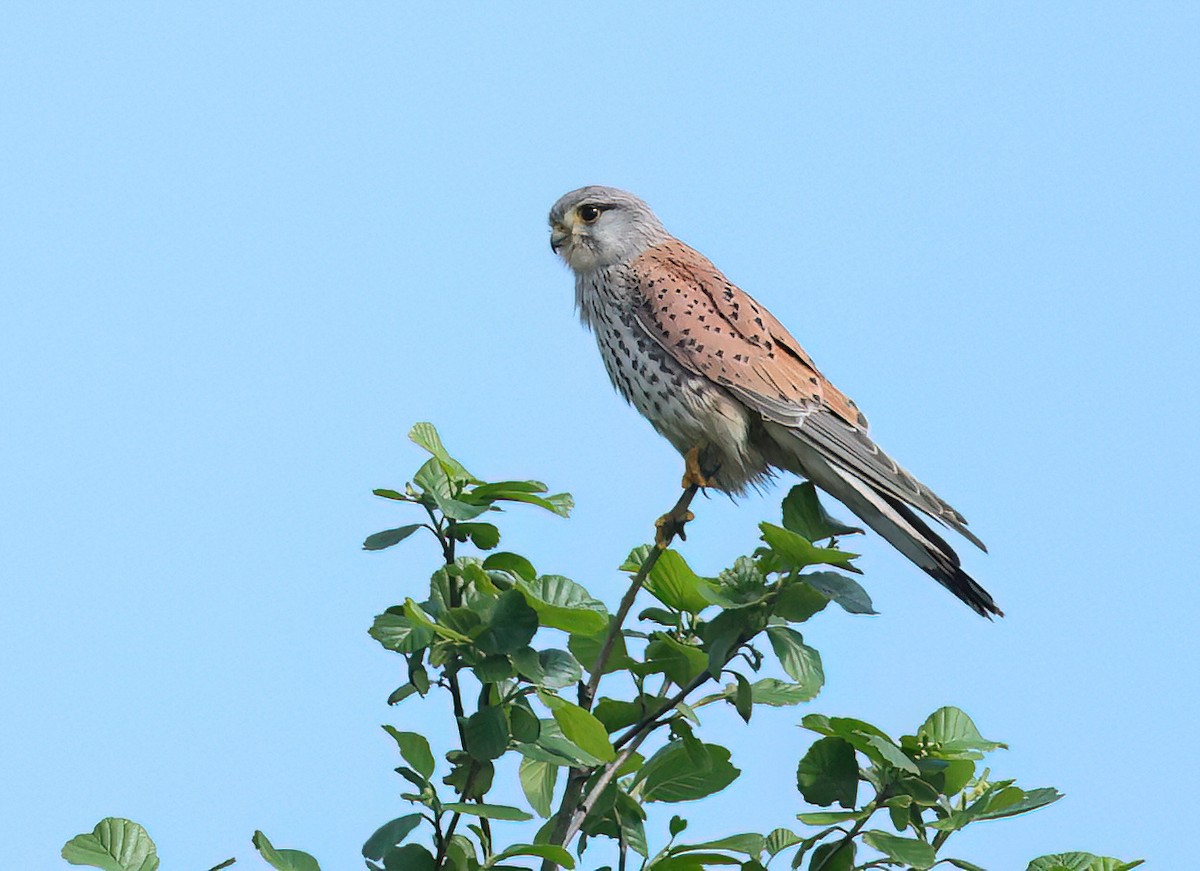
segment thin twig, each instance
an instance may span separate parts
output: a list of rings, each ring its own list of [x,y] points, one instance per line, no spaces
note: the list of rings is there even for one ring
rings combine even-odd
[[[698,675],[685,687],[653,713],[631,727],[613,742],[614,748],[619,749],[645,731],[654,729],[659,718],[669,713],[693,691],[711,679],[710,673],[706,670]]]
[[[606,765],[592,789],[573,811],[569,817],[563,840],[564,845],[568,844],[578,832],[593,804],[612,781],[618,771],[633,754],[644,740],[648,737],[652,730],[648,730],[637,738],[626,748],[619,753],[614,760]]]
[[[580,693],[580,705],[589,711],[609,657],[637,595],[653,567],[676,534],[676,530],[668,528],[665,541],[656,544],[632,578],[630,584],[619,605],[617,612],[610,625],[596,660],[590,672],[588,681],[585,687]],[[666,516],[682,516],[688,509],[699,488],[695,483],[686,488],[674,507]]]
[[[864,807],[864,811],[871,809],[861,819],[857,820],[852,828],[845,833],[843,837],[836,842],[837,846],[823,856],[820,863],[812,866],[810,871],[820,871],[826,867],[832,857],[839,852],[847,844],[851,843],[864,827],[867,822],[877,809],[882,793],[878,793],[873,801]]]
[[[656,543],[633,577],[610,624],[595,662],[590,670],[588,683],[579,688],[579,704],[586,710],[590,710],[606,665],[636,597],[653,567],[681,528],[665,525],[656,531]],[[557,823],[549,843],[566,846],[578,831],[586,812],[576,820],[578,806],[588,806],[589,799],[594,801],[595,789],[580,803],[583,787],[589,775],[588,769],[573,767],[570,771],[557,814]],[[683,518],[700,487],[694,483],[686,487],[674,506],[665,517]],[[602,777],[606,786],[620,766],[642,741],[638,740],[628,752],[618,756],[614,763],[609,763]],[[552,871],[559,866],[547,858],[542,864],[542,871]],[[665,530],[665,536],[659,530]]]

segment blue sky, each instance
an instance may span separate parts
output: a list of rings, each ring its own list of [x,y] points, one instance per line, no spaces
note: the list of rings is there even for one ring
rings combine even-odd
[[[862,543],[867,583],[882,617],[822,616],[805,635],[825,655],[828,689],[807,710],[866,718],[901,733],[943,703],[963,706],[987,735],[1011,743],[993,770],[1068,794],[1052,809],[962,835],[958,854],[1001,870],[1044,852],[1083,848],[1183,868],[1192,856],[1189,757],[1197,714],[1195,505],[1200,267],[1200,8],[1193,4],[856,4],[756,7],[657,4],[400,6],[395,4],[79,4],[10,3],[0,38],[0,692],[5,700],[2,797],[11,867],[55,868],[60,843],[111,813],[146,823],[169,868],[206,868],[234,854],[249,868],[252,830],[346,868],[373,827],[405,811],[383,722],[446,733],[438,705],[384,706],[402,665],[365,636],[373,614],[422,586],[437,557],[427,542],[375,555],[358,550],[363,536],[401,521],[370,489],[400,484],[421,458],[404,437],[412,421],[435,420],[449,445],[482,476],[533,476],[576,494],[572,521],[513,511],[505,544],[617,601],[617,564],[674,498],[681,465],[669,447],[611,393],[593,344],[574,318],[570,277],[548,249],[544,213],[562,192],[590,182],[628,187],[786,323],[835,382],[859,401],[882,445],[963,511],[992,550],[968,562],[1010,617],[989,625],[875,540]],[[687,813],[715,834],[787,823],[798,809],[793,766],[806,745],[797,710],[769,711],[746,733],[730,718],[713,718],[747,773],[728,793]],[[786,483],[760,498],[702,500],[684,555],[708,573],[753,547],[758,521],[774,518]]]

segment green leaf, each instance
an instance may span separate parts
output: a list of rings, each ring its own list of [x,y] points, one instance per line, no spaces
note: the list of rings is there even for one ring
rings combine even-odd
[[[859,780],[857,762],[853,746],[840,737],[827,737],[814,742],[799,763],[797,774],[797,787],[807,802],[821,806],[828,806],[836,802],[843,807],[851,808],[855,807]]]
[[[609,698],[600,698],[592,712],[605,726],[609,733],[634,725],[660,706],[663,702],[648,694],[639,694],[635,701],[616,700]]]
[[[418,688],[410,682],[410,683],[400,686],[389,695],[386,701],[387,705],[395,705],[412,695],[418,693]]]
[[[1010,817],[1038,809],[1063,798],[1062,794],[1053,788],[1043,788],[1025,791],[1017,787],[993,784],[988,790],[967,808],[954,811],[947,817],[931,823],[930,827],[944,831],[955,831],[974,821]]]
[[[489,819],[512,821],[525,821],[533,819],[533,815],[516,807],[479,803],[451,802],[443,804],[443,810]]]
[[[945,763],[945,767],[942,772],[940,791],[948,797],[958,794],[973,778],[976,770],[975,762],[970,760],[952,760]]]
[[[455,533],[459,541],[465,541],[468,537],[474,545],[481,550],[491,550],[499,544],[500,538],[500,531],[494,524],[481,522],[469,522],[455,524]]]
[[[526,706],[527,702],[516,702],[509,709],[509,723],[511,735],[515,741],[529,743],[537,740],[541,732],[541,724],[537,716]]]
[[[160,866],[155,844],[142,826],[127,819],[109,817],[100,821],[90,833],[77,835],[65,844],[61,851],[62,858],[73,865],[84,865],[101,868],[105,871],[155,871]]]
[[[594,767],[602,764],[602,760],[578,746],[567,738],[554,718],[540,720],[541,731],[536,743],[518,745],[518,750],[523,756],[564,766],[573,766]]]
[[[685,644],[662,634],[654,638],[645,649],[645,662],[634,665],[632,669],[639,674],[663,673],[678,686],[683,687],[708,669],[709,657],[700,648]]]
[[[539,494],[547,492],[547,486],[539,481],[507,481],[483,483],[473,488],[471,494],[474,498],[482,500],[491,500],[514,494]]]
[[[762,538],[771,549],[764,568],[768,571],[793,571],[813,565],[822,564],[852,568],[851,561],[859,555],[829,548],[818,548],[806,539],[792,531],[767,523],[761,523]]]
[[[818,541],[838,536],[864,533],[861,528],[848,526],[831,517],[822,507],[813,483],[806,482],[793,487],[783,501],[783,526],[810,541]]]
[[[552,649],[539,652],[527,647],[513,654],[513,660],[520,674],[538,686],[547,689],[559,689],[572,685],[582,678],[582,669],[578,661],[567,651]]]
[[[486,570],[507,572],[527,581],[533,581],[536,576],[536,571],[532,563],[526,558],[518,554],[509,552],[498,552],[488,556],[481,566]]]
[[[706,662],[708,671],[714,678],[718,678],[725,666],[736,653],[741,644],[753,637],[765,626],[767,614],[764,608],[749,608],[724,609],[713,619],[704,624],[702,633],[708,654]]]
[[[588,672],[593,668],[601,651],[613,618],[609,618],[603,631],[599,633],[587,635],[572,634],[568,641],[568,649]],[[615,636],[607,659],[602,670],[603,675],[627,669],[632,661],[629,657],[624,634],[619,631]]]
[[[447,626],[440,624],[427,614],[420,605],[411,598],[407,598],[403,606],[404,614],[413,626],[420,626],[442,637],[455,641],[467,643],[471,640],[468,636]]]
[[[387,649],[402,653],[413,653],[428,646],[433,641],[433,632],[424,625],[414,623],[404,616],[402,607],[388,609],[382,614],[376,616],[368,634]]]
[[[804,644],[802,635],[791,628],[773,626],[766,629],[769,640],[786,673],[799,684],[807,688],[815,696],[824,683],[824,675],[820,655],[815,649]]]
[[[464,725],[465,749],[473,758],[482,761],[494,760],[503,755],[507,749],[509,737],[508,725],[502,707],[486,706],[481,708],[467,718]]]
[[[442,608],[438,616],[438,622],[441,626],[469,639],[479,632],[483,623],[483,619],[477,611],[465,606]],[[470,597],[470,602],[472,606],[484,612],[491,607],[491,602],[485,597]]]
[[[418,694],[419,693],[423,698],[429,691],[431,686],[427,671],[422,663],[410,657],[409,662],[410,683]]]
[[[924,745],[931,756],[941,759],[980,759],[984,753],[1000,748],[1007,749],[1007,745],[985,739],[967,714],[958,708],[946,706],[937,710],[919,727],[916,738]]]
[[[433,775],[435,768],[435,760],[430,748],[428,741],[423,735],[413,732],[400,731],[389,725],[381,727],[396,741],[403,759],[415,770],[427,779]]]
[[[667,609],[655,607],[649,607],[642,610],[638,615],[638,620],[654,622],[666,627],[676,629],[680,626],[681,620],[681,614]]]
[[[565,577],[554,575],[543,575],[532,581],[520,581],[516,587],[524,593],[529,605],[536,611],[542,625],[585,636],[595,635],[605,631],[609,623],[609,615],[603,603],[593,598],[584,587]]]
[[[913,810],[914,801],[911,795],[904,794],[889,797],[882,803],[887,809],[890,819],[897,832],[901,832],[908,828],[913,822]]]
[[[809,685],[784,682],[774,678],[765,678],[752,683],[752,697],[755,704],[764,704],[777,707],[788,706],[811,700],[819,689]]]
[[[474,502],[510,501],[535,505],[563,517],[568,517],[574,505],[572,497],[569,493],[560,493],[543,497],[535,494],[544,493],[547,488],[542,482],[530,481],[508,481],[481,485],[473,489],[467,496]]]
[[[551,694],[538,691],[538,697],[549,709],[565,737],[587,753],[604,762],[609,762],[615,759],[616,755],[604,726],[596,717],[581,707]]]
[[[409,497],[393,489],[379,488],[371,490],[374,495],[396,501],[411,501]]]
[[[454,497],[461,484],[461,479],[448,474],[444,465],[435,458],[425,463],[414,476],[413,481],[423,492],[433,499],[436,505],[447,518],[457,521],[468,521],[488,511],[491,504],[487,503],[478,504],[467,502]]]
[[[852,718],[830,718],[823,715],[807,715],[802,720],[802,725],[806,728],[824,735],[840,737],[878,764],[885,765],[913,774],[920,774],[919,768],[895,743],[886,733],[871,724]],[[929,790],[933,789],[926,784],[923,789]]]
[[[374,551],[385,549],[402,541],[421,528],[422,524],[411,524],[375,533],[367,537],[363,543],[363,549]]]
[[[517,590],[510,590],[501,594],[490,605],[485,616],[486,627],[474,641],[480,649],[490,654],[513,653],[527,646],[536,633],[539,623],[538,613],[527,604],[525,596]]]
[[[476,481],[456,459],[452,458],[444,446],[436,429],[430,422],[419,422],[412,427],[409,433],[410,440],[430,453],[439,463],[448,475],[465,482],[471,483]]]
[[[714,865],[742,865],[741,860],[718,853],[686,853],[670,856],[660,860],[648,867],[654,871],[702,871]]]
[[[753,688],[749,681],[739,673],[735,673],[736,687],[734,698],[734,705],[737,712],[744,722],[749,723],[753,709]]]
[[[669,822],[669,831],[672,838],[676,837],[683,832],[688,827],[688,821],[677,815],[673,815]]]
[[[711,604],[702,593],[701,589],[708,586],[708,582],[700,578],[688,565],[682,556],[676,551],[669,549],[663,551],[649,573],[644,584],[646,590],[665,605],[676,610],[697,614]],[[630,554],[630,563],[634,558],[635,552]],[[637,562],[640,569],[641,562]]]
[[[620,778],[638,771],[645,762],[645,758],[639,752],[632,752],[625,760],[618,769],[616,776]]]
[[[517,673],[515,666],[508,656],[500,654],[486,656],[471,668],[481,683],[495,683],[515,677]]]
[[[547,762],[524,758],[519,765],[519,778],[524,793],[532,808],[543,818],[548,818],[551,813],[551,805],[559,767]]]
[[[696,800],[721,791],[738,777],[741,771],[730,763],[730,753],[726,748],[716,745],[702,744],[701,748],[707,759],[707,765],[702,768],[693,761],[682,741],[669,742],[648,760],[637,775],[637,782],[641,783],[643,801],[678,802]]]
[[[434,857],[425,847],[417,844],[409,844],[392,849],[384,857],[384,871],[434,871],[436,864]]]
[[[474,759],[466,751],[456,750],[447,753],[446,757],[453,767],[450,774],[443,778],[443,783],[454,788],[463,799],[482,798],[491,788],[494,778],[494,766],[490,761]]]
[[[455,871],[468,871],[478,866],[478,859],[474,844],[467,836],[460,834],[454,834],[449,839],[446,858],[446,867]]]
[[[994,795],[988,803],[986,810],[976,815],[976,819],[983,820],[1005,818],[1033,811],[1057,801],[1064,796],[1052,787],[1040,788],[1027,791],[1014,787],[1009,787]]]
[[[939,859],[939,863],[945,863],[956,868],[962,869],[962,871],[987,871],[987,869],[962,859],[946,857]]]
[[[461,571],[464,597],[469,605],[473,600],[481,598],[494,598],[512,587],[514,579],[505,572],[486,571],[477,558],[459,556],[454,563]],[[437,592],[440,598],[449,595],[449,580],[447,576],[444,594],[439,570],[436,582],[438,587]]]
[[[623,790],[617,789],[615,797],[614,812],[619,828],[622,839],[629,848],[644,858],[648,858],[649,853],[644,824],[646,814],[640,803]]]
[[[914,774],[919,774],[919,768],[890,738],[871,735],[865,737],[865,746],[861,748],[864,753],[876,763],[883,764]]]
[[[892,860],[904,863],[917,871],[927,871],[936,861],[935,851],[931,845],[921,840],[902,837],[879,830],[870,830],[863,835],[863,841]]]
[[[1145,863],[1143,859],[1126,862],[1110,857],[1099,857],[1093,854],[1084,852],[1071,852],[1044,856],[1032,860],[1027,867],[1027,871],[1127,871]]]
[[[409,439],[436,457],[449,461],[451,457],[445,448],[434,425],[428,422],[418,422],[412,426],[408,435]]]
[[[807,825],[814,826],[828,826],[850,821],[856,821],[870,815],[865,811],[851,810],[846,811],[811,812],[797,814],[797,819]]]
[[[381,860],[388,851],[402,842],[420,823],[423,817],[418,813],[403,816],[387,823],[380,827],[365,843],[362,849],[362,854],[366,859]]]
[[[864,588],[856,581],[838,573],[829,571],[822,571],[799,575],[798,580],[807,584],[829,599],[843,608],[846,612],[854,614],[873,615],[878,613],[873,608],[872,601]]]
[[[852,840],[839,839],[839,840],[822,844],[816,847],[810,859],[809,871],[852,871],[856,852],[856,843]]]
[[[546,844],[516,844],[491,858],[483,867],[488,868],[492,867],[498,862],[510,858],[521,856],[536,857],[549,860],[567,869],[574,869],[575,865],[573,857],[561,846]]]
[[[792,623],[803,623],[824,609],[831,599],[802,580],[806,576],[800,575],[798,579],[783,586],[777,596],[773,610],[774,614]]]
[[[764,847],[769,856],[773,857],[783,850],[800,843],[802,838],[787,828],[777,828],[768,834],[765,840]]]
[[[319,865],[314,857],[302,851],[290,849],[276,849],[261,831],[255,831],[252,839],[252,843],[265,861],[278,871],[320,871]]]
[[[739,853],[756,858],[765,850],[766,840],[761,834],[751,833],[745,833],[725,837],[720,839],[697,844],[678,847],[673,849],[671,853],[681,853],[705,850],[722,850]]]

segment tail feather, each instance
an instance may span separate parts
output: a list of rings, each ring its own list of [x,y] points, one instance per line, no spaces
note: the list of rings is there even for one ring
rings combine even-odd
[[[939,535],[910,507],[890,494],[884,494],[856,476],[830,463],[793,435],[789,434],[788,445],[799,466],[789,463],[788,468],[803,475],[839,501],[906,557],[980,615],[991,619],[992,615],[1004,616],[990,594],[961,568],[960,559],[951,546]]]

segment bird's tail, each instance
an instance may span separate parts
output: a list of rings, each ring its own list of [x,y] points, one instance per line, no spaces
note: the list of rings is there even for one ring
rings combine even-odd
[[[814,450],[806,447],[801,452],[801,467],[798,471],[839,501],[905,556],[983,617],[1004,616],[990,594],[961,568],[959,557],[949,544],[940,536],[910,507],[889,494],[882,493],[848,472],[827,461]],[[802,441],[794,437],[794,444]]]

